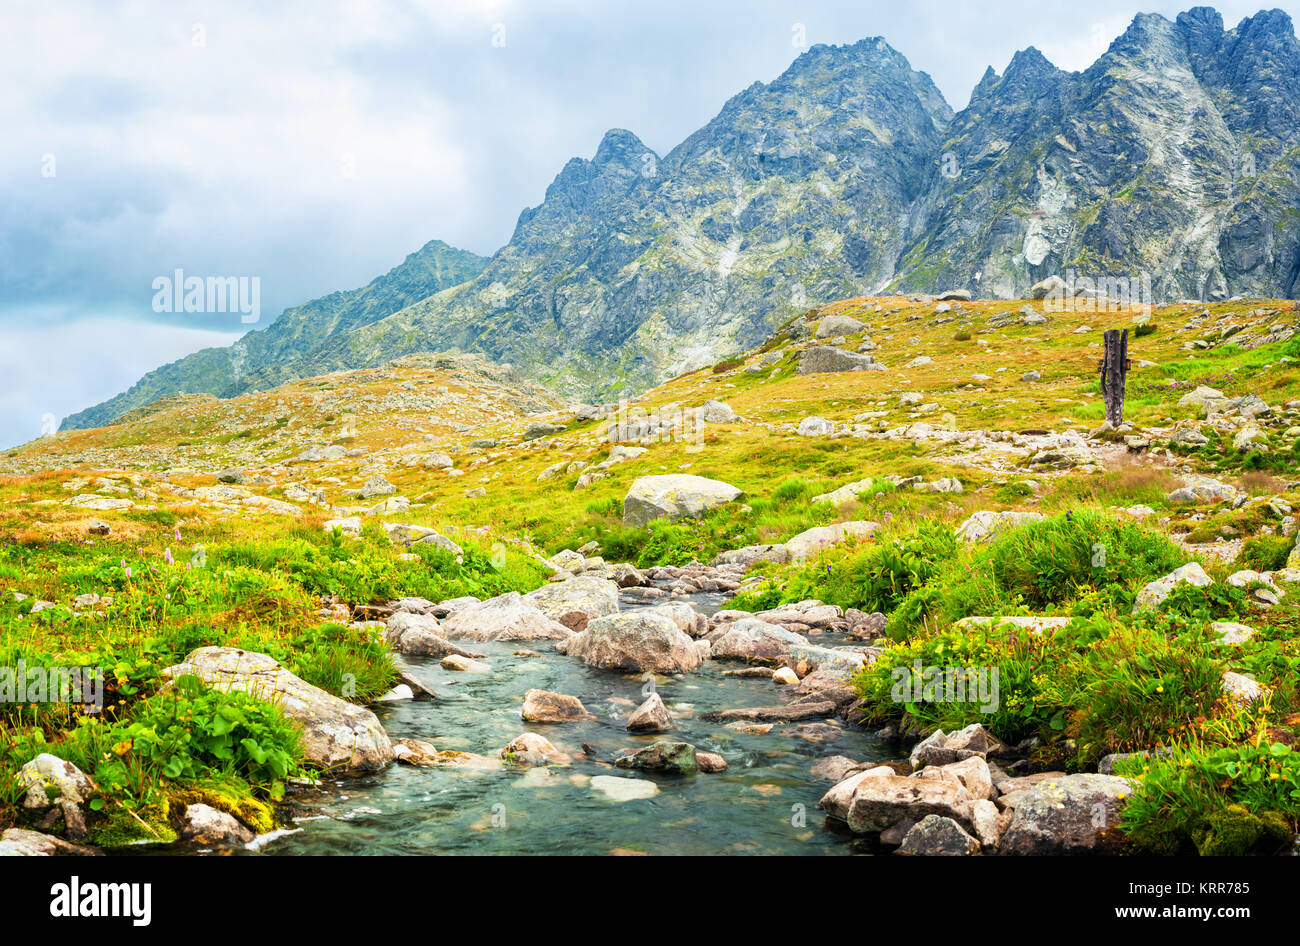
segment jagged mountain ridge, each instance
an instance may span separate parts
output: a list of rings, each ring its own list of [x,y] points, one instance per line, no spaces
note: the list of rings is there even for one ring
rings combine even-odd
[[[1157,298],[1226,298],[1233,294],[1294,296],[1297,292],[1299,181],[1296,165],[1300,135],[1300,52],[1290,20],[1281,10],[1261,13],[1227,32],[1217,11],[1199,7],[1171,20],[1144,14],[1088,69],[1079,74],[1060,71],[1033,48],[1017,54],[1002,78],[989,70],[947,132],[941,165],[935,171],[896,287],[920,291],[937,284],[968,287],[983,297],[1015,297],[1039,279],[1072,266],[1089,275],[1149,275]]]
[[[1288,15],[1267,10],[1226,31],[1216,10],[1197,7],[1175,19],[1142,14],[1094,65],[1079,74],[1059,70],[1032,47],[1016,55],[1002,77],[988,70],[965,109],[955,116],[931,81],[879,37],[842,47],[813,46],[772,83],[755,83],[730,100],[713,120],[661,159],[628,131],[608,132],[592,160],[572,159],[555,179],[540,206],[523,211],[510,241],[464,283],[430,292],[386,316],[331,334],[292,370],[327,371],[376,365],[406,353],[443,350],[478,351],[567,393],[593,398],[632,391],[747,348],[795,314],[820,300],[889,290],[926,291],[964,287],[982,298],[1019,296],[1043,276],[1072,267],[1087,275],[1149,275],[1158,298],[1296,295],[1299,277],[1300,50]],[[166,387],[151,375],[124,396],[69,420],[101,422]],[[214,394],[226,368],[211,350],[192,357]],[[244,363],[242,378],[281,377],[278,366]]]

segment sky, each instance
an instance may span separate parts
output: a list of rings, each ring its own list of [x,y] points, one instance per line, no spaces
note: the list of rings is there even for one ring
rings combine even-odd
[[[333,291],[363,285],[433,238],[488,256],[509,239],[521,210],[540,203],[547,186],[569,157],[591,157],[606,129],[626,127],[662,156],[716,114],[727,99],[753,82],[775,79],[807,45],[849,43],[878,34],[933,78],[954,109],[961,109],[987,66],[1001,72],[1017,50],[1033,44],[1062,69],[1085,69],[1140,11],[1173,16],[1190,5],[1093,0],[1089,3],[833,0],[359,0],[299,2],[7,0],[0,9],[0,272],[0,448],[34,439],[55,419],[113,396],[156,366],[265,326],[284,308]],[[261,293],[257,312],[156,312],[177,269],[187,276],[242,279]],[[1228,27],[1262,8],[1259,3],[1217,3]],[[1300,0],[1280,7],[1300,17]]]

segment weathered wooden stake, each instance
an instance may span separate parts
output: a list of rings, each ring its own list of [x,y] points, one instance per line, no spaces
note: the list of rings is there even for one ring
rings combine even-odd
[[[1099,364],[1101,389],[1105,403],[1106,420],[1113,427],[1119,427],[1123,422],[1126,374],[1130,369],[1130,363],[1127,356],[1127,345],[1128,329],[1121,330],[1105,330],[1104,335],[1104,357]]]

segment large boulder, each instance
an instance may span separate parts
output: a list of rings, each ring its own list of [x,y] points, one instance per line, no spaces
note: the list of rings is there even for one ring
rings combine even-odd
[[[570,629],[553,619],[517,592],[510,592],[485,601],[469,603],[448,614],[442,621],[443,636],[448,640],[499,641],[517,641],[546,639],[560,641],[570,637]]]
[[[821,320],[815,333],[817,339],[831,338],[842,335],[847,336],[863,331],[866,327],[864,323],[853,317],[844,315],[828,315]]]
[[[413,524],[384,523],[383,528],[392,542],[406,546],[421,545],[432,545],[459,557],[463,555],[463,549],[457,544],[432,528]]]
[[[792,645],[809,644],[806,637],[777,625],[754,618],[746,618],[725,625],[722,633],[712,639],[712,646],[709,652],[710,659],[756,660],[775,661],[789,657]]]
[[[1136,783],[1121,777],[1096,774],[1077,774],[1042,780],[1023,794],[1015,805],[1013,818],[1001,840],[999,853],[1028,855],[1101,853],[1114,848],[1118,842],[1117,831],[1123,806],[1136,789]]]
[[[584,613],[590,619],[619,612],[618,586],[615,582],[596,575],[579,575],[565,580],[545,585],[522,597],[543,613],[557,621],[565,615],[576,611]]]
[[[840,544],[851,538],[859,539],[872,537],[880,527],[878,523],[867,521],[852,521],[823,526],[813,527],[797,535],[784,544],[791,561],[799,561],[815,555],[827,548]]]
[[[182,663],[163,669],[162,676],[169,680],[192,675],[211,688],[224,691],[237,690],[274,704],[302,726],[302,745],[305,761],[320,768],[353,772],[378,771],[391,763],[394,757],[390,739],[373,712],[349,703],[295,676],[269,656],[236,648],[211,646],[200,648],[190,653]]]
[[[855,371],[881,371],[886,370],[872,356],[858,354],[829,346],[818,346],[807,349],[799,359],[797,373],[801,375]]]
[[[556,649],[578,658],[593,667],[634,672],[677,673],[692,670],[700,665],[701,657],[695,642],[668,617],[648,611],[604,616],[593,621],[583,630],[556,645]]]
[[[700,517],[708,510],[734,501],[743,495],[741,490],[724,482],[687,474],[669,474],[639,477],[632,484],[624,500],[623,521],[628,526],[643,526],[659,518],[675,519]]]
[[[1051,275],[1030,287],[1030,294],[1032,299],[1042,299],[1049,296],[1060,297],[1067,289],[1067,283],[1059,275]]]
[[[1171,503],[1214,504],[1234,500],[1240,492],[1235,486],[1210,478],[1202,477],[1188,481],[1185,485],[1170,492],[1165,499]]]
[[[1019,511],[978,511],[955,529],[958,538],[971,543],[978,543],[988,541],[1009,530],[1028,523],[1042,521],[1045,517],[1042,513]]]
[[[726,403],[715,399],[705,402],[697,411],[697,417],[703,422],[716,424],[736,422],[738,418],[733,409]]]
[[[966,789],[955,780],[909,778],[897,775],[879,775],[863,779],[854,790],[846,818],[849,828],[856,833],[874,833],[883,831],[904,820],[918,822],[928,815],[935,814],[952,819],[968,830],[973,830],[971,819],[972,798]]]
[[[1179,584],[1188,584],[1200,587],[1212,584],[1213,580],[1198,563],[1192,562],[1180,567],[1169,574],[1149,583],[1140,590],[1136,598],[1133,609],[1134,613],[1159,607],[1169,596]]]

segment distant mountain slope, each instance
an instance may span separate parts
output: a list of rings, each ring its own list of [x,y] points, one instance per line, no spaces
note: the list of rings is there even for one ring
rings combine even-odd
[[[316,353],[331,336],[352,331],[378,320],[418,300],[471,278],[485,266],[487,259],[435,240],[408,256],[401,264],[360,289],[337,292],[285,311],[264,331],[251,332],[227,348],[207,348],[150,372],[125,393],[64,419],[63,430],[102,426],[125,413],[163,397],[189,393],[228,397],[272,387],[288,381],[321,373],[316,368]]]

